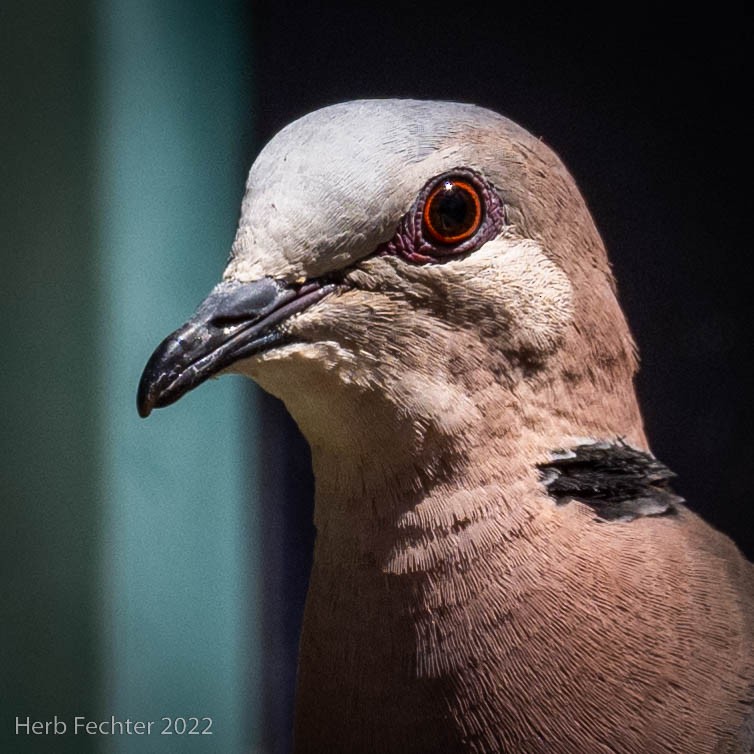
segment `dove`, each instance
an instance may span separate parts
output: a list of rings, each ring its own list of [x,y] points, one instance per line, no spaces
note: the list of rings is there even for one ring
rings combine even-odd
[[[672,472],[650,451],[634,386],[638,352],[619,302],[607,253],[584,199],[569,172],[548,145],[501,115],[472,104],[386,99],[345,102],[317,110],[284,127],[259,154],[249,173],[238,228],[223,278],[189,320],[160,344],[144,369],[137,396],[140,415],[172,403],[212,376],[243,373],[284,402],[311,447],[315,481],[315,551],[300,643],[294,732],[295,752],[538,754],[702,754],[751,751],[754,738],[754,570],[730,539],[703,521],[672,491]]]

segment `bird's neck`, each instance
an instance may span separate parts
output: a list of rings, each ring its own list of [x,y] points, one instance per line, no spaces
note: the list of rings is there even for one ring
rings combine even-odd
[[[598,392],[593,383],[559,377],[505,388],[490,375],[470,385],[460,380],[438,390],[432,381],[414,377],[407,381],[410,387],[398,397],[381,391],[362,391],[326,398],[327,423],[317,416],[301,425],[311,444],[316,486],[315,522],[318,533],[318,553],[332,562],[342,561],[344,565],[368,560],[383,572],[400,573],[425,570],[462,554],[464,547],[478,547],[474,537],[486,538],[489,527],[512,531],[536,515],[548,500],[541,483],[538,465],[549,460],[552,451],[579,444],[586,438],[614,440],[619,437],[640,448],[647,444],[631,381]]]
[[[404,401],[400,412],[381,394],[362,394],[357,402],[339,403],[337,423],[350,429],[335,445],[311,437],[317,492],[315,514],[317,542],[301,646],[297,714],[297,740],[316,741],[321,720],[348,719],[339,750],[363,750],[363,741],[390,734],[398,738],[380,750],[401,750],[400,736],[418,738],[415,751],[449,751],[447,698],[468,668],[485,660],[465,645],[464,620],[482,605],[491,605],[501,614],[477,615],[476,631],[485,622],[498,633],[500,616],[525,603],[525,592],[539,570],[547,568],[549,531],[559,525],[554,506],[541,485],[537,466],[553,450],[585,436],[624,436],[636,446],[645,442],[632,390],[627,408],[589,404],[578,386],[552,383],[546,395],[521,385],[515,394],[501,390],[477,391],[472,405],[463,390],[449,390],[444,398],[419,392],[415,406]],[[578,422],[565,411],[557,417],[544,407],[562,405],[590,406],[589,417]],[[428,405],[443,408],[432,416],[422,409],[422,395]],[[392,721],[388,733],[381,726],[386,716]],[[360,742],[347,739],[357,729]],[[406,710],[422,709],[420,716]]]

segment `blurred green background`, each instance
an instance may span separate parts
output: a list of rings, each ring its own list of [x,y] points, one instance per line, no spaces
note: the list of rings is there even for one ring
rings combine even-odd
[[[231,0],[150,3],[146,0],[73,1],[2,5],[2,245],[3,399],[0,643],[0,751],[111,752],[234,752],[262,750],[258,710],[257,563],[244,544],[256,534],[253,457],[240,455],[250,426],[243,418],[257,399],[252,387],[235,378],[211,383],[200,401],[193,397],[143,423],[135,412],[135,390],[143,363],[160,340],[186,318],[220,276],[233,235],[250,149],[252,79],[247,54],[247,17],[242,3]],[[76,715],[95,720],[157,720],[163,716],[212,717],[212,736],[71,735],[70,726]],[[70,725],[68,735],[16,735],[14,719],[51,720],[56,716]]]

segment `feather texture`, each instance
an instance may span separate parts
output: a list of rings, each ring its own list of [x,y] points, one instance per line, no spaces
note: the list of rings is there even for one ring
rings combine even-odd
[[[250,172],[238,231],[224,279],[192,320],[163,342],[146,369],[140,390],[142,414],[174,399],[219,369],[247,374],[283,400],[311,445],[316,484],[316,546],[300,648],[295,735],[296,752],[336,754],[739,754],[751,751],[754,668],[754,571],[732,542],[692,513],[667,486],[673,474],[650,454],[633,383],[638,359],[601,238],[573,178],[548,146],[502,116],[468,104],[364,99],[324,108],[286,127],[260,154]],[[436,254],[418,215],[429,186],[453,169],[492,198],[478,235]]]

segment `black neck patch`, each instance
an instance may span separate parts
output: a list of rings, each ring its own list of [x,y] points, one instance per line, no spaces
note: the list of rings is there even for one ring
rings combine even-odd
[[[676,475],[649,453],[631,447],[619,438],[614,442],[595,442],[553,452],[551,461],[538,465],[543,483],[558,505],[575,500],[590,506],[595,511],[598,520],[627,522],[643,516],[669,515],[677,512],[676,504],[683,502],[682,498],[673,493],[668,484]]]

